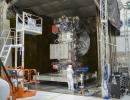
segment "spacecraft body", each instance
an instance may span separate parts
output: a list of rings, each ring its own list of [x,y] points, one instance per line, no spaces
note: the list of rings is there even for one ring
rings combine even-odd
[[[84,24],[80,21],[79,17],[75,16],[77,17],[70,17],[62,16],[62,17],[57,19],[57,20],[54,21],[55,25],[57,31],[53,32],[53,34],[57,35],[57,38],[55,39],[53,44],[50,44],[50,58],[51,60],[56,59],[58,60],[57,64],[61,67],[66,65],[69,62],[73,63],[71,64],[75,64],[80,61],[79,60],[78,58],[86,54],[89,48],[90,44],[90,39],[86,29],[85,24]]]

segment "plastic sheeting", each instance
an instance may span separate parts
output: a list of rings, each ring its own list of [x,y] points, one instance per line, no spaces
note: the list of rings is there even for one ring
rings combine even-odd
[[[118,4],[117,0],[108,0],[108,8],[109,20],[113,26],[119,30],[120,28],[120,13]]]

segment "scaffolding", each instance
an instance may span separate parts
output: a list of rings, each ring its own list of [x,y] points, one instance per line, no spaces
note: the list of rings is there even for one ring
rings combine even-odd
[[[18,45],[22,45],[18,48],[15,48],[15,67],[19,66],[20,65],[24,66],[24,48],[25,34],[36,35],[41,35],[42,33],[42,18],[38,16],[24,12],[23,11],[22,15],[18,14],[16,14],[16,29],[15,44]],[[19,65],[18,62],[18,56],[20,56],[21,63]]]
[[[100,38],[100,48],[99,46],[100,50],[100,59],[101,73],[101,78],[102,92],[102,97],[103,95],[103,91],[104,93],[103,88],[103,84],[104,76],[105,68],[105,64],[109,64],[109,44],[108,46],[109,41],[108,28],[108,1],[106,0],[100,0],[100,35],[101,33]]]
[[[0,51],[0,57],[4,65],[5,66],[6,66],[7,60],[11,52],[12,48],[16,49],[15,50],[15,68],[19,67],[17,66],[23,66],[24,68],[24,48],[25,34],[37,35],[41,35],[42,33],[42,18],[25,12],[23,12],[22,15],[16,14],[16,30],[14,31],[10,30],[12,29],[7,30],[3,30],[1,33],[0,41],[1,40],[3,40],[4,41],[2,45],[1,46],[2,49]],[[1,19],[3,23],[3,21],[5,20]]]
[[[99,24],[99,28],[98,32],[101,34],[98,34],[99,43],[98,47],[99,45],[99,53],[98,51],[99,57],[99,63],[101,67],[100,66],[101,70],[100,68],[101,74],[101,84],[104,78],[105,66],[106,64],[110,64],[113,65],[109,67],[111,67],[111,74],[112,76],[113,72],[118,72],[119,69],[117,68],[118,64],[119,61],[112,59],[111,61],[111,55],[112,53],[111,46],[115,47],[113,48],[121,47],[120,45],[116,45],[116,42],[115,44],[113,43],[109,43],[111,42],[110,40],[111,36],[109,34],[111,33],[108,33],[108,3],[107,5],[108,1],[109,0],[100,0],[100,13]],[[130,32],[128,25],[129,25],[128,16],[129,12],[128,14],[128,7],[125,5],[124,9],[123,7],[124,19],[125,21],[124,22],[125,24],[123,28],[124,28],[123,34],[124,33],[123,37],[124,41],[124,59],[125,57],[123,64],[124,62],[124,65],[127,69],[127,71],[130,70],[129,64],[130,65],[129,61],[130,59],[129,42],[129,30]],[[102,88],[102,97],[104,93],[103,89]],[[116,52],[112,52],[115,54],[118,52],[114,50]],[[122,62],[121,60],[120,64]],[[113,57],[116,58],[118,57]],[[103,83],[102,86],[103,88]]]

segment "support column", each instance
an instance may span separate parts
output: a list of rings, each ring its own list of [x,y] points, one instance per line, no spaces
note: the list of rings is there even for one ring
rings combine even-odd
[[[100,0],[100,24],[101,22],[100,26],[100,30],[99,28],[100,32],[100,57],[101,73],[101,85],[102,91],[101,89],[102,93],[102,97],[105,98],[109,97],[108,88],[108,78],[106,78],[106,74],[108,74],[107,72],[109,68],[109,42],[108,27],[108,0]]]

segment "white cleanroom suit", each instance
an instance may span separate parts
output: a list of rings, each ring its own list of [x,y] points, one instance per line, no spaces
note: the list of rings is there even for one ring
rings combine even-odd
[[[68,65],[67,70],[67,76],[68,88],[70,90],[74,90],[74,86],[73,73],[74,73],[72,67],[72,65]]]

